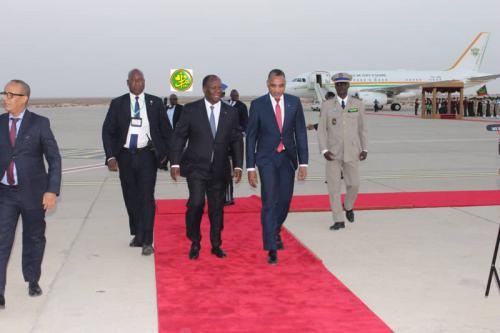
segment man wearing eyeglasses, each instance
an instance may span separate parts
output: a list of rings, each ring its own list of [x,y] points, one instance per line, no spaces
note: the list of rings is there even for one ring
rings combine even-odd
[[[20,215],[23,223],[22,264],[23,276],[28,285],[28,292],[30,296],[39,296],[43,293],[38,283],[41,275],[41,267],[46,240],[45,235],[45,212],[55,207],[61,184],[61,156],[48,119],[32,112],[27,109],[30,93],[30,86],[21,80],[12,80],[5,86],[4,91],[0,93],[2,97],[2,106],[8,112],[0,115],[0,278],[0,309],[5,308],[5,298],[6,270],[14,239],[17,223]],[[45,167],[44,157],[48,164],[48,173]]]

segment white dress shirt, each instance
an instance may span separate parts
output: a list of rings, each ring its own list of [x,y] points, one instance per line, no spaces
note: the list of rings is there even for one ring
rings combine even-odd
[[[210,120],[211,112],[211,106],[215,107],[214,108],[213,112],[214,112],[215,121],[216,131],[218,127],[218,126],[221,108],[221,101],[217,102],[217,103],[212,105],[207,99],[204,99],[207,112],[208,119]]]
[[[137,147],[138,149],[146,147],[151,137],[150,134],[150,128],[147,113],[145,97],[144,93],[141,93],[138,100],[140,109],[140,114],[139,116],[142,120],[142,126],[138,127],[130,125],[128,130],[127,139],[124,146],[126,149],[130,148],[130,138],[133,133],[138,135]],[[136,98],[135,100],[136,95],[130,93],[130,108],[131,116],[133,119],[135,106]]]
[[[11,116],[13,115],[9,115],[9,126],[7,130],[9,134],[10,132],[10,128],[12,124],[12,118],[16,118],[19,119],[16,124],[16,141],[17,139],[17,135],[21,126],[22,120],[24,116],[26,110],[25,110],[16,117]],[[14,181],[14,186],[18,185],[17,173],[17,169],[15,163],[14,164],[13,172],[15,183]],[[10,185],[8,184],[7,175],[7,169],[1,181],[1,183],[5,185]],[[9,162],[8,166],[11,163]]]
[[[336,98],[337,97],[339,104],[340,105],[342,105],[342,101],[344,101],[344,105],[347,106],[348,98],[349,98],[348,94],[344,99],[340,98],[337,94]]]
[[[167,116],[169,120],[172,127],[173,128],[174,128],[173,119],[175,111],[176,105],[169,105],[167,111]]]

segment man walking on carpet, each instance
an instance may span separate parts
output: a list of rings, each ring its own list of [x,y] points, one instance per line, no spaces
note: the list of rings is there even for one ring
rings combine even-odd
[[[243,141],[239,123],[238,111],[231,106],[221,101],[221,80],[215,75],[208,75],[203,80],[203,86],[204,98],[185,105],[173,137],[171,153],[171,176],[175,181],[180,176],[186,177],[189,190],[189,198],[187,206],[186,219],[187,236],[191,242],[191,247],[188,255],[189,259],[194,260],[198,259],[201,246],[201,237],[200,226],[205,203],[205,196],[207,197],[210,228],[211,253],[219,258],[225,258],[226,254],[222,249],[223,213],[225,194],[228,183],[231,179],[231,167],[228,155],[231,151],[234,179],[237,184],[241,179],[243,160]]]
[[[293,194],[295,170],[298,166],[298,180],[305,180],[307,173],[308,154],[307,131],[302,106],[299,98],[285,93],[286,80],[284,72],[278,69],[273,69],[269,73],[267,81],[268,93],[252,101],[250,109],[246,135],[246,150],[248,179],[251,186],[256,188],[257,184],[256,165],[262,182],[261,188],[262,206],[261,218],[264,249],[268,251],[268,264],[277,264],[278,260],[277,251],[284,247],[280,234],[281,228],[286,219]]]

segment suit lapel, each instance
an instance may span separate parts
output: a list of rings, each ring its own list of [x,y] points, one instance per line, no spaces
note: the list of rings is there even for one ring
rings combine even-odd
[[[153,119],[151,112],[152,114],[152,106],[154,102],[151,98],[151,96],[146,94],[145,95],[146,113],[148,118],[148,122],[150,122],[150,129],[151,127],[151,122]],[[168,119],[168,116],[167,117]]]
[[[13,147],[17,147],[20,143],[22,141],[21,139],[27,131],[29,127],[31,124],[31,112],[27,110],[26,110],[23,117],[22,122],[16,137],[15,146]]]
[[[285,129],[285,128],[289,126],[289,120],[293,118],[291,112],[292,114],[292,106],[289,101],[287,97],[284,95],[283,94],[284,102],[284,109],[286,110],[282,110],[282,115],[284,115],[283,128],[283,132]]]
[[[2,134],[3,140],[8,143],[10,147],[9,126],[9,114],[7,113],[5,113],[3,117],[0,118],[0,131]]]
[[[221,107],[219,116],[219,120],[217,126],[216,138],[221,135],[220,133],[222,132],[226,125],[228,114],[228,106],[224,103],[221,100]]]
[[[122,107],[123,116],[120,118],[123,119],[123,122],[127,129],[128,130],[129,125],[130,127],[131,117],[131,107],[130,94],[128,94],[124,96]]]
[[[349,95],[348,100],[346,104],[345,110],[347,113],[350,107],[351,109],[352,103],[352,99],[354,98],[350,96]]]
[[[205,125],[205,127],[209,134],[209,136],[213,142],[215,138],[213,137],[209,119],[208,115],[208,111],[206,107],[205,99],[202,99],[200,102],[201,104],[199,109],[201,113],[201,115],[200,115],[203,120],[203,122]],[[222,104],[221,106],[221,111],[222,109]]]

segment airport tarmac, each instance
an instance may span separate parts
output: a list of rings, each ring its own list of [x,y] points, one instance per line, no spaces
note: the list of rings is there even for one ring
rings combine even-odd
[[[0,332],[18,333],[89,332],[157,332],[156,292],[153,257],[142,257],[139,249],[129,248],[128,222],[117,174],[108,172],[105,167],[101,141],[101,128],[107,107],[90,106],[31,110],[49,117],[63,156],[63,186],[57,209],[47,217],[47,245],[40,284],[45,293],[39,298],[29,298],[21,272],[21,234],[19,229],[9,265],[6,292],[6,309],[0,312]],[[337,232],[327,229],[332,222],[330,213],[290,213],[285,225],[299,240],[319,257],[330,271],[396,332],[500,332],[500,291],[494,284],[487,299],[484,294],[500,218],[500,206],[480,207],[357,211],[356,222]],[[361,164],[361,192],[435,191],[440,190],[500,190],[498,134],[485,131],[486,122],[443,120],[427,120],[392,115],[409,115],[413,112],[409,108],[399,112],[368,113],[369,154],[367,160]],[[309,131],[310,162],[307,181],[296,183],[295,194],[327,194],[324,179],[324,162],[318,151],[316,131]],[[186,198],[188,193],[185,181],[174,183],[166,171],[159,171],[156,198]],[[252,189],[245,179],[235,187],[235,196],[259,195],[259,190]],[[307,123],[317,122],[319,112],[306,112]],[[189,243],[181,245],[188,251]],[[262,250],[262,261],[267,259]]]

